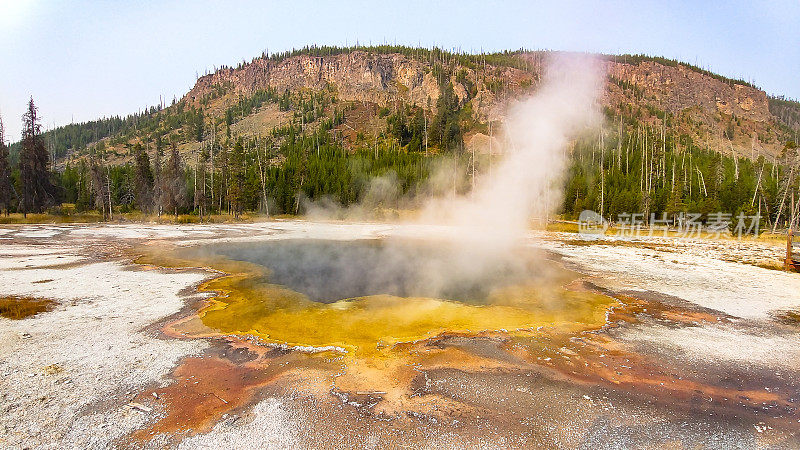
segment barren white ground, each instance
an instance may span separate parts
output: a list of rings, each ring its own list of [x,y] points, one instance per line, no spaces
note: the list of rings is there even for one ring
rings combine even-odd
[[[154,383],[168,384],[166,376],[180,358],[202,352],[207,343],[200,341],[160,339],[149,325],[179,311],[187,301],[179,294],[207,277],[200,271],[141,270],[127,260],[100,260],[88,257],[87,248],[123,240],[133,243],[163,238],[183,245],[210,240],[237,240],[309,237],[333,239],[348,239],[395,235],[424,235],[447,234],[447,228],[358,223],[354,224],[279,221],[238,225],[51,225],[5,226],[0,230],[0,295],[20,295],[50,298],[59,301],[54,310],[20,321],[0,318],[0,448],[79,448],[112,446],[114,440],[145,424],[149,413],[125,407],[135,395]],[[653,239],[658,247],[595,245],[571,245],[567,242],[575,236],[532,232],[529,243],[562,254],[565,260],[593,277],[594,282],[616,289],[656,291],[731,315],[745,323],[768,322],[776,312],[800,308],[800,275],[761,268],[745,263],[781,259],[781,247],[759,243]],[[639,329],[626,339],[679,350],[694,358],[797,369],[800,353],[800,337],[796,334],[768,334],[761,328],[707,325],[677,331],[652,327]],[[182,445],[189,448],[295,447],[299,426],[277,399],[266,399],[236,423],[220,422],[210,433],[185,440]]]

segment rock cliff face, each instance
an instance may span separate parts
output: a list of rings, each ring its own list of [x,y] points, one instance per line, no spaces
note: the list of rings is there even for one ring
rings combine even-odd
[[[201,77],[193,88],[184,98],[191,103],[197,103],[215,90],[217,86],[231,86],[236,94],[247,94],[270,87],[279,91],[304,89],[309,90],[334,89],[340,100],[370,103],[385,106],[399,102],[407,103],[427,109],[434,109],[440,94],[439,81],[434,74],[432,65],[427,62],[397,54],[382,54],[359,51],[324,57],[301,55],[275,62],[268,59],[258,59],[238,69],[226,69]],[[475,87],[473,105],[478,119],[485,120],[499,104],[518,94],[524,86],[531,86],[536,78],[535,74],[514,68],[487,66],[483,68],[460,67],[461,81],[455,75],[451,76],[455,94],[463,105],[469,97],[467,84]],[[497,95],[488,87],[492,82],[508,91],[503,95]]]
[[[399,100],[426,108],[435,103],[440,94],[437,81],[428,66],[419,61],[407,58],[398,54],[376,54],[357,51],[351,53],[325,57],[317,57],[302,55],[275,62],[268,59],[258,59],[240,69],[227,69],[202,77],[187,95],[187,99],[194,101],[213,91],[215,86],[232,85],[237,93],[250,93],[270,86],[280,91],[301,89],[320,90],[333,87],[341,100],[374,103],[382,105]]]
[[[787,139],[785,125],[771,113],[769,100],[765,92],[748,85],[732,82],[702,73],[683,65],[664,65],[650,60],[634,64],[609,61],[606,65],[608,77],[607,89],[604,101],[611,110],[633,112],[646,124],[662,127],[661,117],[668,116],[667,125],[677,135],[688,136],[698,145],[713,148],[725,154],[746,155],[754,158],[760,155],[774,157],[780,154]]]
[[[634,115],[643,123],[661,127],[666,113],[666,123],[677,134],[689,136],[697,143],[720,149],[754,156],[759,154],[778,155],[785,141],[778,119],[770,111],[770,104],[765,93],[758,89],[705,74],[681,64],[667,65],[648,60],[633,64],[607,58],[603,64],[608,80],[602,102],[609,110]],[[304,55],[294,56],[278,61],[260,58],[237,69],[224,69],[201,78],[183,100],[196,105],[223,86],[230,93],[246,95],[268,87],[281,91],[288,90],[333,90],[339,100],[384,106],[405,103],[432,110],[441,94],[433,63],[399,54],[386,54],[362,51],[321,57]],[[475,121],[502,120],[507,103],[535,89],[546,59],[547,53],[527,53],[516,57],[525,62],[523,69],[506,66],[480,65],[460,66],[456,62],[450,80],[463,107],[468,101]]]
[[[676,115],[687,108],[698,107],[706,114],[711,115],[718,112],[760,122],[766,122],[772,119],[769,108],[766,94],[762,91],[748,86],[737,84],[730,84],[695,71],[682,65],[674,66],[667,66],[648,61],[636,65],[613,62],[606,63],[607,73],[611,79],[616,78],[633,84],[642,90],[645,97],[662,105],[662,109]]]

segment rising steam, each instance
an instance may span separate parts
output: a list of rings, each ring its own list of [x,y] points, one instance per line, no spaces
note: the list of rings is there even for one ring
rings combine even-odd
[[[480,178],[473,192],[459,198],[430,200],[422,220],[443,222],[457,227],[465,237],[492,245],[512,244],[528,230],[532,218],[547,218],[561,201],[561,186],[568,157],[567,152],[569,144],[581,131],[600,122],[597,101],[602,91],[603,73],[597,60],[590,56],[560,54],[551,58],[542,83],[533,95],[512,105],[505,121],[504,157],[496,169]]]

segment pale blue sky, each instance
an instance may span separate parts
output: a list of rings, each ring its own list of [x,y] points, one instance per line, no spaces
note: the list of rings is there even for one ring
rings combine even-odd
[[[87,120],[106,115],[124,115],[157,103],[161,94],[169,101],[191,89],[196,75],[221,64],[233,65],[261,54],[262,50],[279,51],[311,44],[393,43],[463,49],[469,51],[527,48],[619,53],[645,53],[680,59],[728,76],[751,80],[769,93],[800,98],[800,0],[703,2],[699,1],[606,1],[501,2],[487,1],[427,2],[406,0],[401,2],[219,1],[91,1],[0,0],[0,113],[5,123],[9,140],[18,140],[26,101],[32,94],[48,127]]]

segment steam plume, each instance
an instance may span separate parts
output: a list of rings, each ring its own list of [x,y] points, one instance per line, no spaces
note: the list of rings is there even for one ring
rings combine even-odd
[[[471,194],[451,201],[433,200],[428,206],[424,219],[437,218],[457,227],[475,240],[486,241],[492,244],[511,244],[528,229],[532,217],[543,218],[552,213],[561,200],[561,183],[566,166],[568,145],[581,131],[600,122],[597,103],[601,90],[603,78],[600,63],[588,55],[560,54],[551,58],[541,86],[533,95],[511,106],[506,120],[505,157],[491,175],[482,177]]]

